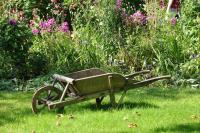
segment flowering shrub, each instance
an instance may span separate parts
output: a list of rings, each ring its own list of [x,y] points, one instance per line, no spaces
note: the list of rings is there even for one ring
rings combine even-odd
[[[61,71],[65,73],[70,71],[93,67],[100,67],[112,69],[123,72],[136,71],[144,69],[152,69],[157,73],[163,73],[181,76],[187,78],[191,75],[198,72],[199,67],[191,67],[200,63],[195,60],[188,64],[190,55],[199,55],[199,13],[197,1],[184,0],[184,4],[181,13],[181,17],[177,20],[175,17],[165,21],[166,5],[167,0],[155,1],[154,3],[151,1],[144,6],[144,0],[119,0],[113,1],[107,0],[99,1],[87,0],[81,1],[75,0],[71,1],[53,0],[44,1],[38,0],[25,0],[27,3],[20,1],[10,6],[7,11],[8,16],[0,26],[2,31],[0,35],[1,44],[0,55],[0,61],[9,60],[11,65],[4,65],[10,69],[5,72],[12,71],[11,78],[17,71],[21,70],[20,75],[26,75],[27,72],[34,77],[38,75],[54,71]],[[5,73],[1,69],[4,63],[0,63],[0,73]],[[189,67],[194,68],[196,69],[189,69]],[[188,71],[190,73],[184,73]]]
[[[176,25],[177,21],[177,19],[178,18],[174,17],[170,19],[172,20],[170,21],[172,25]]]
[[[143,0],[116,0],[116,9],[121,11],[125,11],[126,13],[126,14],[130,15],[139,10],[143,11],[142,12],[144,11],[144,7],[145,1]]]
[[[14,19],[10,19],[9,22],[10,25],[15,26],[17,25],[17,21]]]
[[[38,0],[34,1],[30,0],[26,0],[27,4],[25,6],[23,1],[18,2],[14,1],[5,5],[6,9],[4,13],[8,19],[9,17],[10,19],[9,23],[13,25],[17,22],[13,22],[16,20],[20,23],[28,23],[34,35],[41,34],[48,32],[58,31],[69,32],[71,26],[70,25],[68,22],[69,18],[68,10],[66,6],[64,5],[62,0],[40,1]],[[62,22],[67,22],[68,24],[64,26],[63,26]],[[64,27],[64,30],[61,28]]]
[[[141,26],[146,24],[147,23],[147,19],[145,18],[147,18],[143,9],[143,7],[144,1],[136,2],[134,0],[134,2],[130,0],[129,1],[121,0],[116,0],[116,9],[121,15],[122,21],[124,21],[126,25],[130,26],[134,26],[134,27],[138,25],[140,25]]]
[[[145,25],[147,23],[147,19],[145,18],[147,18],[144,14],[139,11],[136,12],[128,17],[127,20],[128,20],[127,23],[131,25]]]
[[[28,26],[14,19],[7,20],[9,19],[4,17],[3,20],[1,17],[0,24],[0,54],[3,53],[6,58],[10,59],[10,67],[11,71],[9,75],[6,75],[12,77],[14,76],[22,78],[26,78],[27,76],[27,72],[26,61],[29,49],[32,44],[31,39],[32,35]]]
[[[46,21],[41,21],[38,23],[33,20],[30,20],[30,24],[29,25],[32,30],[32,33],[35,35],[48,33],[55,32],[61,32],[68,33],[70,32],[69,27],[69,26],[68,22],[64,22],[60,24],[57,24],[56,20],[53,18],[51,18]]]

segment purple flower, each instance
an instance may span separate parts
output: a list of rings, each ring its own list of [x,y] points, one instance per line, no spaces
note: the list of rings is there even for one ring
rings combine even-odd
[[[116,0],[116,9],[119,10],[121,9],[122,4],[122,0]]]
[[[121,14],[122,17],[125,18],[126,18],[127,15],[125,11],[122,11]]]
[[[51,32],[52,31],[49,27],[47,30],[47,32]]]
[[[41,29],[45,29],[47,27],[46,22],[41,21],[39,24],[39,25]]]
[[[37,35],[41,32],[37,29],[33,29],[32,32],[34,35]]]
[[[136,12],[128,17],[129,22],[133,24],[145,25],[147,22],[147,18],[144,14],[139,11]]]
[[[16,26],[17,25],[17,21],[14,19],[10,19],[8,23],[13,26]]]
[[[164,0],[161,0],[160,3],[159,3],[161,8],[165,8],[166,5],[165,4]]]
[[[46,26],[53,26],[55,24],[55,20],[56,19],[52,18],[48,20],[46,24],[48,25]]]
[[[51,0],[52,3],[55,3],[59,0]]]
[[[32,27],[36,24],[35,23],[34,20],[30,20],[30,22],[29,26]]]
[[[176,25],[177,21],[178,20],[174,17],[172,18],[171,19],[171,23],[172,25]]]
[[[60,30],[64,32],[69,32],[69,26],[68,22],[63,22],[60,27]]]

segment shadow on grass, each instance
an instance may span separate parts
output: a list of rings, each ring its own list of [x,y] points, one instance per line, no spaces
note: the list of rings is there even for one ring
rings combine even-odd
[[[17,122],[18,122],[24,118],[22,117],[25,117],[29,115],[32,115],[32,113],[30,109],[31,108],[25,108],[21,109],[17,108],[12,108],[12,110],[4,111],[0,111],[0,126],[2,126],[6,124]],[[12,104],[8,105],[8,104],[5,106],[13,106]]]
[[[32,114],[31,108],[28,106],[27,102],[30,102],[31,100],[31,95],[27,93],[20,92],[16,92],[0,91],[0,126],[4,126],[3,125],[16,122],[23,121],[23,118],[27,116],[31,116]]]
[[[126,109],[141,108],[159,108],[159,106],[156,106],[156,105],[145,102],[125,102],[121,104],[116,108],[119,109]],[[82,105],[81,109],[82,108],[85,109],[89,109],[93,111],[97,111],[101,110],[106,111],[112,109],[113,109],[111,105],[112,104],[103,104],[99,107],[98,108],[96,104],[89,103],[91,104]]]
[[[196,132],[200,132],[200,123],[188,123],[186,124],[182,124],[171,126],[173,127],[159,128],[155,129],[154,132],[159,132],[157,133],[164,132],[177,132],[181,133],[179,132],[183,133],[183,132],[187,133]]]

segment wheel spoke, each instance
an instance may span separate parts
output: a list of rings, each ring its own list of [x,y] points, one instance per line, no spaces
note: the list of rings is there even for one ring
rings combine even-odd
[[[51,102],[55,101],[55,100],[59,99],[60,96],[61,98],[61,94],[60,90],[59,90],[56,88],[52,86],[46,86],[42,88],[38,90],[37,90],[33,97],[32,105],[32,109],[34,113],[40,112],[43,108],[47,107],[47,105]]]
[[[50,96],[52,92],[53,91],[49,90],[48,89],[47,98],[50,97]]]
[[[38,105],[46,104],[48,100],[43,98],[37,100]]]

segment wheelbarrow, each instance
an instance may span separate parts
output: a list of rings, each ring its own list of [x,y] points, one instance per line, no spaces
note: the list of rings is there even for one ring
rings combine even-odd
[[[93,69],[88,69],[68,74],[64,76],[63,75],[55,74],[53,76],[53,81],[51,85],[47,85],[39,89],[34,93],[32,101],[32,112],[36,113],[40,112],[43,108],[48,107],[49,110],[57,108],[64,108],[64,106],[72,104],[77,103],[91,99],[96,99],[97,106],[101,105],[102,99],[103,101],[104,96],[109,95],[111,104],[115,108],[117,104],[115,98],[115,93],[123,91],[122,95],[118,103],[121,103],[125,95],[128,90],[148,85],[158,80],[165,79],[169,79],[171,76],[162,76],[143,80],[143,81],[136,80],[135,77],[140,75],[149,73],[149,70],[140,71],[129,75],[122,76],[121,74],[113,73],[109,73],[105,72],[100,69],[96,68],[91,68]]]

